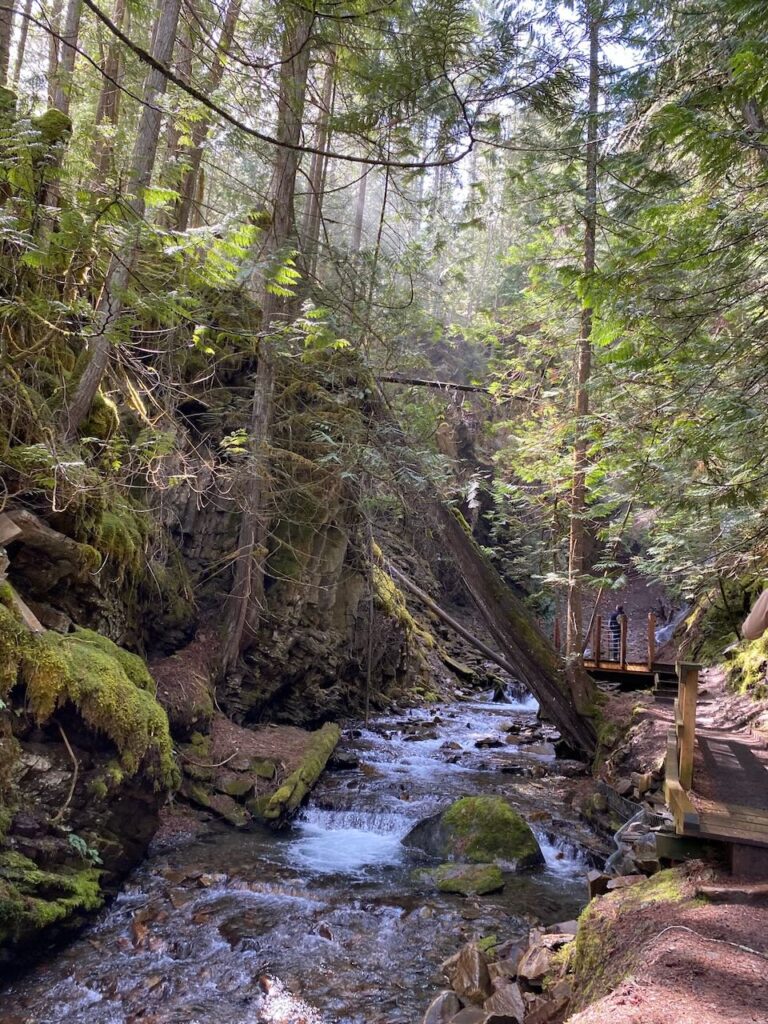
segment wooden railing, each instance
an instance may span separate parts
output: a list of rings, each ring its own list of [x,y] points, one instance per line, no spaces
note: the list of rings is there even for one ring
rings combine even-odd
[[[693,763],[695,739],[699,665],[687,663],[677,663],[678,695],[674,705],[674,726],[668,732],[667,755],[665,765],[665,798],[675,819],[676,831],[681,834],[694,832],[699,829],[699,817],[687,794],[693,784]]]
[[[656,618],[653,612],[649,612],[644,630],[641,624],[638,630],[632,628],[639,620],[631,620],[626,614],[619,619],[619,632],[616,643],[610,627],[600,614],[595,615],[592,622],[587,647],[587,660],[592,667],[618,666],[622,670],[626,670],[628,664],[632,664],[634,672],[642,665],[646,671],[653,672],[656,656],[655,632],[656,628]],[[561,633],[559,620],[555,619],[554,641],[556,649],[560,649]],[[640,661],[640,655],[628,650],[630,636],[633,641],[632,646],[634,650],[641,649],[645,640],[645,659]]]

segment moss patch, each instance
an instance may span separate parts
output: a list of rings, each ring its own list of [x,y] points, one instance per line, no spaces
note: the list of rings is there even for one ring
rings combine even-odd
[[[768,633],[753,641],[742,641],[732,655],[726,666],[726,675],[729,686],[736,691],[749,694],[757,699],[762,699],[768,696]]]
[[[464,797],[451,806],[442,816],[442,821],[449,834],[452,849],[457,857],[476,863],[509,862],[521,867],[532,866],[542,862],[543,858],[537,841],[526,821],[502,798],[494,796]]]
[[[53,925],[71,922],[81,914],[98,909],[104,903],[99,884],[100,871],[93,867],[52,872],[39,870],[34,862],[15,852],[7,851],[0,854],[0,944],[5,945],[25,942]]]
[[[0,696],[6,696],[17,681],[25,686],[29,708],[39,724],[47,722],[59,707],[72,703],[88,727],[109,738],[117,749],[121,768],[128,777],[141,771],[154,782],[156,788],[175,788],[179,779],[172,748],[167,716],[147,687],[151,685],[151,678],[140,659],[120,649],[109,640],[85,630],[64,637],[51,631],[35,636],[22,629],[8,610],[0,606],[0,658],[3,666],[0,678]]]
[[[481,895],[498,891],[504,887],[504,879],[500,868],[492,864],[444,864],[431,873],[438,890],[445,892],[468,896],[473,895]]]

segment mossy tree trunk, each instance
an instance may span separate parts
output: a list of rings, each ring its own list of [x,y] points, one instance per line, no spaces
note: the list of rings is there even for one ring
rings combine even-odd
[[[523,604],[504,583],[499,575],[480,550],[466,527],[452,510],[437,501],[432,505],[435,524],[446,548],[453,556],[466,586],[505,658],[515,669],[539,702],[543,712],[574,745],[589,755],[595,750],[595,732],[589,716],[594,699],[594,686],[584,671],[576,672],[573,680],[567,679],[558,655]]]

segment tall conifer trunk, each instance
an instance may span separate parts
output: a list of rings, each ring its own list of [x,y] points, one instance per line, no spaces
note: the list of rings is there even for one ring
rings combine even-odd
[[[277,138],[288,145],[276,150],[270,187],[270,224],[261,254],[265,267],[259,285],[262,307],[262,321],[250,425],[251,454],[246,478],[232,589],[229,598],[222,668],[231,668],[254,637],[264,605],[264,564],[268,549],[270,478],[269,441],[272,423],[275,359],[271,334],[290,313],[290,302],[269,287],[273,273],[297,245],[294,202],[300,151],[289,147],[300,143],[311,48],[313,17],[311,10],[301,7],[288,13],[283,36],[278,107]]]
[[[582,580],[585,567],[585,554],[587,538],[586,517],[586,483],[588,440],[586,433],[586,417],[589,411],[589,382],[591,373],[593,316],[589,297],[582,307],[580,332],[577,354],[575,412],[577,435],[574,450],[574,461],[571,494],[567,610],[566,650],[570,659],[580,662],[583,637]],[[588,115],[587,119],[586,148],[585,227],[583,273],[587,280],[594,274],[596,247],[598,146],[599,64],[599,13],[588,2],[587,17],[589,44]]]

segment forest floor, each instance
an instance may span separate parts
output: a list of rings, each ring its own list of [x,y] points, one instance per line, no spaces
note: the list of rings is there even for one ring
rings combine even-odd
[[[730,875],[697,865],[672,899],[652,901],[636,906],[628,913],[616,899],[602,898],[593,905],[589,927],[605,935],[612,963],[619,965],[620,982],[608,994],[568,1020],[568,1024],[715,1024],[768,1021],[768,893],[761,894],[761,903],[710,902],[702,891],[719,889],[722,898],[736,900],[750,895],[750,885],[740,886]]]

